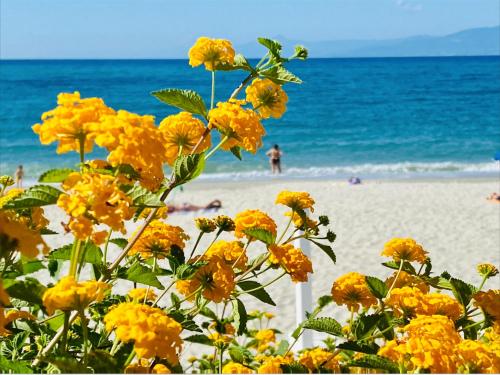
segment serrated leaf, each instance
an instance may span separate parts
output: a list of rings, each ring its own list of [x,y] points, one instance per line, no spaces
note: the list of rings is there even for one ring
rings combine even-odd
[[[287,340],[283,340],[279,342],[279,343],[274,354],[284,356],[288,350],[289,346],[289,344]]]
[[[239,146],[233,146],[235,147],[231,147],[230,150],[231,152],[237,159],[242,160],[241,147]]]
[[[277,61],[281,61],[281,57],[282,45],[277,41],[266,38],[260,37],[257,40],[260,44],[266,47],[273,58]]]
[[[317,246],[327,255],[328,255],[333,262],[336,263],[336,256],[331,246],[320,243],[311,239],[308,239],[309,241],[313,243]]]
[[[213,346],[213,344],[212,340],[205,335],[201,334],[198,334],[194,335],[184,338],[184,341],[186,341],[201,344],[211,346]]]
[[[402,270],[412,275],[416,275],[416,271],[415,269],[410,263],[406,262],[405,262],[402,268]],[[400,263],[398,262],[392,261],[388,261],[381,264],[389,268],[397,270],[400,268]]]
[[[347,341],[337,345],[337,349],[340,349],[353,351],[361,353],[372,354],[376,354],[380,348],[376,343],[367,343],[351,341]]]
[[[236,299],[232,301],[233,305],[233,312],[234,324],[238,335],[241,335],[246,331],[247,315],[246,309],[244,305],[239,299]]]
[[[14,361],[9,360],[2,355],[0,355],[0,371],[3,373],[11,373],[20,374],[33,373],[33,371],[29,366],[29,362],[27,361],[22,361],[18,360]]]
[[[9,296],[25,301],[30,302],[36,304],[42,304],[42,297],[44,293],[47,288],[43,285],[36,279],[27,277],[25,280],[3,280],[3,284]]]
[[[304,366],[298,362],[290,362],[292,363],[285,364],[281,364],[280,366],[283,373],[298,374],[305,374],[309,373],[309,370]]]
[[[164,90],[155,91],[151,94],[161,101],[167,104],[188,112],[201,115],[205,118],[207,115],[207,110],[204,102],[202,98],[199,94],[194,91],[190,90],[174,89],[162,89]]]
[[[270,69],[260,72],[261,76],[268,78],[275,83],[281,85],[287,83],[295,83],[299,84],[302,83],[302,80],[286,69],[281,66],[276,66]]]
[[[252,353],[247,349],[241,346],[238,346],[234,345],[229,347],[228,351],[230,356],[233,361],[239,363],[243,363],[250,362],[252,358]]]
[[[214,320],[217,320],[217,316],[214,311],[213,311],[209,308],[205,306],[205,307],[202,308],[199,313],[204,316],[210,318]]]
[[[199,154],[185,155],[180,155],[175,161],[173,167],[175,178],[175,185],[181,185],[198,177],[203,171],[205,167],[205,161],[204,152]]]
[[[47,183],[59,183],[64,181],[69,175],[70,174],[77,171],[72,169],[66,168],[62,169],[52,169],[45,172],[39,177],[38,182]]]
[[[33,273],[39,270],[44,269],[46,268],[40,260],[21,260],[21,263],[23,274],[28,274]]]
[[[192,278],[200,268],[207,264],[207,262],[205,261],[199,261],[193,264],[182,264],[178,266],[175,272],[177,280],[186,280]]]
[[[366,337],[370,335],[376,327],[378,322],[382,317],[382,315],[374,314],[372,315],[360,315],[355,321],[352,328],[354,334],[357,339],[361,339]]]
[[[450,282],[452,292],[457,300],[465,307],[468,306],[472,298],[472,296],[475,292],[475,287],[459,279],[452,278],[448,281]]]
[[[388,292],[388,288],[384,281],[381,280],[375,277],[369,276],[365,276],[365,280],[369,290],[376,298],[381,299],[385,298]]]
[[[388,371],[390,373],[399,373],[399,366],[394,362],[384,357],[372,354],[368,354],[358,359],[352,360],[346,364],[350,367],[360,367],[373,369],[384,370]]]
[[[101,265],[103,255],[101,249],[89,241],[81,250],[81,254],[83,254],[83,262],[92,264]],[[73,245],[69,244],[54,250],[49,253],[48,258],[54,260],[70,260],[72,251]]]
[[[43,228],[40,230],[40,234],[43,235],[53,235],[58,234],[58,233],[50,229],[46,228]]]
[[[307,329],[311,329],[320,332],[328,333],[334,336],[342,337],[343,335],[342,330],[342,326],[335,319],[328,317],[320,317],[322,318],[311,319],[304,321],[303,328]]]
[[[45,360],[53,365],[59,369],[61,373],[88,373],[89,371],[86,366],[81,363],[75,358],[71,356],[64,356],[60,355],[46,358]]]
[[[265,290],[260,283],[254,281],[248,280],[250,281],[242,281],[237,284],[242,290],[247,291],[247,293],[253,296],[263,302],[271,305],[276,306],[275,302],[274,302],[269,294]]]
[[[168,314],[168,315],[182,325],[182,329],[192,331],[198,332],[202,332],[202,331],[198,325],[194,322],[194,320],[188,317],[182,313],[178,311],[175,311]]]
[[[117,373],[121,370],[118,366],[117,360],[110,354],[106,351],[97,349],[95,349],[88,353],[88,365],[95,371],[93,372],[101,374],[104,373]]]
[[[124,238],[112,238],[114,239],[110,239],[109,242],[114,244],[123,249],[124,248],[127,246],[128,242],[128,240]]]
[[[159,193],[153,193],[143,187],[139,185],[135,185],[131,187],[130,186],[122,188],[126,194],[131,198],[133,202],[132,207],[140,207],[142,208],[147,207],[151,208],[158,207],[162,207],[166,205],[161,201]]]
[[[332,302],[333,302],[333,299],[331,295],[323,295],[318,299],[317,304],[320,309],[326,306]]]
[[[54,187],[47,185],[35,185],[25,191],[15,198],[7,202],[3,207],[5,209],[20,209],[37,207],[54,204],[57,202],[59,195],[63,193]]]
[[[273,244],[275,241],[275,237],[272,233],[265,229],[261,228],[250,228],[252,229],[247,229],[243,231],[248,236],[261,241],[266,244],[269,245]]]
[[[119,272],[118,277],[120,278],[129,280],[135,282],[155,287],[160,289],[164,289],[163,285],[159,281],[154,273],[147,267],[140,264],[136,262],[127,270],[123,274]]]

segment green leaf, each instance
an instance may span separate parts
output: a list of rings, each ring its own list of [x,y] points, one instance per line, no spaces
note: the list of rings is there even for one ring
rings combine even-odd
[[[408,262],[404,262],[404,264],[402,268],[402,270],[412,275],[416,275],[416,271],[414,267],[409,263]],[[400,263],[398,262],[392,261],[388,261],[381,264],[389,268],[397,270],[400,268]]]
[[[273,244],[275,241],[275,237],[272,233],[265,229],[261,228],[250,228],[252,229],[247,229],[243,231],[248,236],[261,241],[266,244],[269,245]]]
[[[47,185],[36,185],[26,190],[20,195],[13,199],[7,202],[3,207],[5,209],[20,209],[37,207],[54,204],[57,202],[59,195],[63,193],[54,187]]]
[[[334,336],[342,337],[343,335],[342,330],[342,326],[335,319],[328,317],[323,317],[310,320],[306,320],[303,325],[303,328],[307,329],[311,329],[320,332],[324,332],[330,334]]]
[[[103,254],[100,248],[90,242],[86,242],[88,243],[80,250],[83,254],[83,262],[88,263],[99,265],[103,264],[102,261]],[[70,260],[73,246],[71,243],[60,248],[53,250],[48,256],[49,259],[56,260]]]
[[[382,315],[376,314],[370,315],[360,315],[356,320],[353,325],[352,329],[354,334],[357,339],[361,339],[366,337],[370,335],[376,327],[378,323],[382,317]]]
[[[108,241],[114,244],[123,249],[127,246],[128,242],[128,240],[124,238],[113,238]]]
[[[399,366],[394,362],[386,358],[377,355],[369,354],[355,360],[351,360],[348,364],[349,367],[359,367],[368,368],[372,369],[385,370],[390,373],[399,373]]]
[[[231,148],[230,149],[231,152],[237,159],[242,160],[241,147],[239,146],[235,146]]]
[[[163,285],[159,281],[156,276],[148,267],[144,266],[137,262],[136,262],[127,270],[126,270],[123,275],[120,271],[117,277],[146,285],[152,286],[160,289],[164,289]]]
[[[308,239],[309,241],[313,243],[326,253],[335,264],[336,262],[336,256],[331,246],[320,243],[311,239]]]
[[[247,317],[247,313],[244,304],[238,299],[236,299],[232,301],[233,307],[233,315],[235,327],[238,335],[242,335],[246,330],[246,324],[248,319]]]
[[[287,340],[283,340],[279,342],[279,343],[274,354],[284,356],[288,350],[289,346],[289,342]]]
[[[50,229],[46,228],[43,228],[40,230],[40,234],[43,235],[53,235],[58,234],[58,233]]]
[[[346,341],[348,342],[344,342],[337,345],[337,349],[341,349],[353,351],[363,353],[372,354],[376,354],[380,348],[376,343],[367,343],[351,341]]]
[[[61,327],[63,326],[64,322],[64,314],[59,313],[55,313],[56,316],[47,321],[48,326],[54,331],[56,331]]]
[[[167,104],[188,112],[201,115],[204,117],[207,117],[207,110],[204,102],[202,98],[199,94],[194,91],[190,90],[174,89],[162,89],[164,90],[155,91],[151,94],[161,101]]]
[[[281,61],[281,57],[282,45],[277,41],[266,38],[260,37],[257,40],[260,44],[266,47],[273,58],[277,61]]]
[[[233,64],[225,63],[220,63],[216,64],[216,70],[228,71],[241,70],[245,70],[253,73],[256,74],[256,72],[254,68],[249,64],[245,57],[241,54],[236,54],[234,58],[234,62]]]
[[[252,354],[248,349],[238,345],[233,345],[229,347],[228,351],[231,358],[234,362],[240,363],[244,363],[251,362],[252,356]]]
[[[283,373],[300,374],[308,374],[309,370],[304,366],[298,362],[291,362],[293,363],[285,364],[281,364],[280,366],[283,372]]]
[[[36,272],[37,271],[46,268],[40,260],[35,260],[21,259],[19,263],[20,266],[24,275]]]
[[[205,165],[205,161],[204,153],[199,154],[181,155],[174,161],[173,169],[175,176],[175,185],[181,185],[185,183],[194,179],[200,175],[204,169]]]
[[[375,277],[369,276],[365,276],[365,280],[369,290],[376,298],[381,299],[385,298],[388,292],[388,288],[384,281],[381,280]]]
[[[59,369],[61,373],[87,373],[91,372],[82,364],[75,358],[69,355],[65,356],[59,355],[61,356],[56,356],[47,358],[46,361],[52,364]]]
[[[118,367],[118,364],[116,359],[106,351],[97,349],[93,349],[90,353],[89,352],[87,357],[88,361],[88,365],[94,370],[94,373],[117,373],[121,371]]]
[[[40,176],[38,182],[47,183],[59,183],[64,181],[69,175],[70,174],[77,171],[72,169],[66,168],[62,169],[52,169],[45,172]]]
[[[29,366],[29,362],[27,361],[18,361],[20,360],[13,361],[9,360],[2,355],[0,355],[0,371],[3,373],[33,373],[33,371]]]
[[[217,320],[217,316],[214,311],[213,311],[209,308],[205,306],[205,307],[202,308],[199,313],[204,316],[210,318],[214,320]]]
[[[25,301],[30,302],[36,304],[42,304],[42,297],[46,289],[46,287],[40,283],[37,279],[27,277],[25,280],[4,280],[4,286],[9,296]]]
[[[268,70],[260,72],[261,76],[268,78],[275,83],[281,85],[287,83],[295,83],[299,84],[303,81],[292,73],[281,66],[276,66]]]
[[[132,186],[124,187],[123,189],[128,196],[132,199],[134,207],[142,207],[140,208],[149,207],[161,207],[166,205],[160,200],[160,195],[151,192],[143,187],[139,185]]]
[[[192,278],[195,273],[202,267],[208,263],[209,262],[203,261],[199,261],[193,264],[182,264],[177,267],[176,272],[176,276],[178,280],[186,280]]]
[[[332,302],[333,302],[333,299],[331,295],[323,295],[318,299],[317,304],[320,309],[326,306]]]
[[[476,292],[475,287],[459,279],[451,278],[449,281],[451,285],[451,289],[455,297],[464,307],[468,306],[472,298],[472,295]]]
[[[265,290],[260,283],[259,283],[255,281],[248,280],[250,281],[242,281],[237,284],[242,290],[247,291],[251,291],[247,293],[263,302],[269,304],[273,306],[276,306],[275,302],[274,302],[269,294]],[[253,289],[257,289],[258,290],[253,290]],[[259,289],[256,288],[261,288]]]
[[[205,335],[201,334],[198,334],[194,335],[184,338],[184,341],[186,341],[201,344],[211,346],[213,346],[213,344],[212,340]]]
[[[199,326],[195,323],[193,319],[190,318],[182,313],[178,311],[175,311],[168,314],[168,315],[182,325],[182,329],[192,331],[198,332],[202,332],[202,331]]]

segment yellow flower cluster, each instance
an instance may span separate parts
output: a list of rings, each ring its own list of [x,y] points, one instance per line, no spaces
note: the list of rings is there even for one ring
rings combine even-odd
[[[116,337],[123,342],[134,341],[134,350],[138,358],[152,358],[157,357],[168,360],[173,365],[178,364],[178,354],[182,347],[182,341],[180,337],[182,326],[160,309],[141,304],[129,303],[120,303],[110,309],[104,318],[105,327],[108,332],[115,330]]]
[[[162,133],[165,140],[164,147],[165,145],[167,163],[172,166],[176,158],[180,155],[189,155],[195,146],[205,133],[206,129],[202,121],[194,117],[189,112],[181,112],[167,117],[160,123],[159,129]],[[211,143],[210,134],[208,134],[199,145],[196,152],[200,153],[210,148]]]
[[[198,230],[199,229],[201,232],[206,233],[210,233],[216,230],[217,229],[217,225],[214,220],[202,217],[200,217],[195,219],[195,224]]]
[[[293,282],[306,282],[308,279],[308,274],[313,272],[312,264],[309,258],[299,249],[294,247],[291,243],[281,245],[271,245],[269,248],[271,255],[269,259],[271,263],[281,265],[285,271],[289,274]]]
[[[246,89],[246,100],[252,104],[255,110],[257,110],[263,118],[270,118],[268,117],[280,118],[286,110],[286,104],[288,100],[288,96],[281,86],[273,82],[267,78],[261,79],[256,77]]]
[[[235,52],[230,41],[223,39],[213,39],[206,37],[199,37],[188,53],[189,57],[189,63],[193,68],[205,63],[205,69],[212,71],[217,70],[218,67],[222,65],[233,65],[234,62]]]
[[[447,295],[439,293],[424,294],[421,290],[416,287],[403,287],[401,288],[394,288],[386,302],[398,316],[403,315],[407,317],[413,317],[417,315],[444,315],[453,320],[457,320],[463,313],[463,307],[454,299]]]
[[[223,366],[222,371],[223,374],[252,374],[253,370],[239,363],[234,362],[230,362]]]
[[[316,348],[304,351],[299,358],[299,362],[304,366],[312,373],[317,373],[321,372],[321,368],[326,369],[333,372],[340,372],[340,366],[335,354],[325,350],[321,348]]]
[[[458,371],[462,373],[487,373],[494,374],[500,373],[500,351],[496,351],[484,343],[479,341],[468,340],[464,340],[458,344],[456,348],[456,352],[458,364]]]
[[[490,290],[483,292],[479,292],[474,295],[475,305],[479,307],[484,311],[490,316],[497,322],[500,322],[500,289],[493,289],[495,290]]]
[[[57,153],[65,153],[71,151],[79,152],[81,146],[86,153],[92,151],[94,140],[101,130],[100,121],[101,117],[105,115],[114,115],[114,110],[105,105],[104,101],[99,98],[86,98],[82,99],[79,92],[72,93],[62,93],[58,95],[57,102],[58,106],[53,110],[46,112],[42,115],[42,124],[34,124],[33,131],[40,136],[41,144],[49,144],[53,142],[58,141]]]
[[[3,308],[0,308],[0,337],[9,335],[11,332],[5,327],[9,324],[14,321],[23,319],[26,320],[36,320],[36,317],[30,313],[26,311],[14,310],[9,310],[6,314]]]
[[[113,166],[117,166],[123,164],[127,164],[131,166],[139,173],[141,185],[150,190],[154,190],[158,189],[164,177],[164,175],[162,163],[167,161],[166,149],[164,145],[165,141],[162,134],[154,124],[154,117],[148,115],[142,116],[122,110],[119,110],[116,115],[104,117],[102,123],[103,130],[101,135],[96,138],[96,144],[107,148],[110,153],[108,157],[109,163]]]
[[[427,259],[427,253],[422,246],[416,243],[416,241],[410,238],[394,238],[385,244],[384,248],[381,254],[385,256],[392,257],[396,262],[405,261],[411,262],[415,261],[423,264]]]
[[[23,255],[29,258],[33,258],[39,255],[41,250],[44,254],[48,253],[49,249],[45,242],[38,231],[29,228],[26,224],[13,214],[4,211],[0,211],[0,238],[5,237],[5,240],[9,242]]]
[[[176,283],[176,287],[180,293],[186,296],[194,297],[193,295],[198,289],[202,290],[202,295],[207,299],[217,303],[229,298],[235,287],[234,272],[230,265],[227,264],[224,259],[217,256],[213,256],[209,258],[204,258],[200,260],[207,260],[209,263],[199,268],[193,278],[189,280],[178,280]],[[191,260],[195,262],[199,259],[199,257],[196,257]]]
[[[164,365],[160,363],[155,364],[152,368],[148,360],[144,359],[141,359],[137,362],[133,363],[129,365],[125,368],[124,373],[129,374],[170,374],[171,372],[169,368]]]
[[[372,295],[367,286],[364,278],[366,277],[356,272],[350,272],[338,278],[333,284],[331,291],[333,299],[338,305],[346,305],[350,310],[357,311],[361,307],[367,308],[377,303],[376,298]]]
[[[218,257],[223,260],[229,265],[233,266],[238,269],[245,270],[248,259],[242,242],[238,241],[231,241],[231,242],[220,240],[210,246],[205,255],[209,259],[214,256]]]
[[[2,207],[8,202],[12,200],[22,194],[24,190],[22,189],[17,188],[13,188],[9,190],[3,195],[0,195],[0,208],[4,208]]]
[[[241,147],[247,151],[252,153],[256,153],[257,149],[262,146],[262,138],[265,134],[265,130],[261,123],[258,115],[254,111],[241,107],[244,102],[233,100],[229,102],[221,102],[217,103],[217,107],[209,111],[209,127],[217,129],[224,137],[228,137],[227,141],[221,146],[225,151],[237,146]]]
[[[129,251],[128,255],[132,256],[139,253],[143,259],[155,257],[158,259],[162,259],[169,254],[173,246],[176,246],[181,249],[184,249],[185,245],[185,241],[189,239],[189,237],[181,227],[169,225],[158,220],[154,220],[146,228],[142,234]]]
[[[287,217],[291,217],[291,218],[293,222],[296,227],[303,230],[309,229],[316,229],[318,225],[317,221],[313,220],[306,216],[304,218],[300,216],[297,212],[293,211],[290,211],[285,213],[286,218]]]
[[[254,339],[257,340],[257,349],[260,353],[264,351],[268,348],[270,344],[276,342],[276,338],[274,330],[270,329],[261,329],[255,334]]]
[[[276,356],[265,356],[261,357],[262,363],[257,370],[257,374],[282,374],[283,372],[280,366],[283,364],[290,364],[294,359],[290,357],[285,357],[278,355]]]
[[[393,288],[401,288],[407,286],[419,288],[422,293],[429,293],[429,287],[423,280],[404,271],[401,271],[396,279],[397,272],[395,272],[386,280],[386,284],[389,288],[394,284]]]
[[[498,275],[499,271],[498,270],[493,264],[488,263],[478,264],[477,269],[478,273],[482,276],[488,278]]]
[[[301,211],[309,208],[314,213],[314,207],[315,202],[313,198],[311,197],[309,193],[305,192],[301,192],[282,191],[278,195],[275,203],[284,205],[290,208],[295,211]]]
[[[69,193],[60,195],[57,202],[58,206],[65,210],[70,217],[69,227],[78,239],[84,240],[92,235],[93,231],[93,224],[105,224],[115,231],[125,232],[124,221],[132,218],[134,211],[132,207],[132,200],[121,190],[112,176],[93,173],[83,174],[75,173],[71,173],[64,182],[62,187]]]
[[[105,292],[109,290],[110,286],[104,282],[89,280],[91,281],[78,282],[71,276],[66,276],[60,280],[55,286],[46,290],[42,299],[45,307],[49,315],[53,314],[57,310],[68,311],[85,309],[91,302],[99,302],[103,300]]]
[[[133,302],[142,303],[143,303],[146,298],[146,301],[152,301],[156,300],[157,296],[154,291],[148,288],[134,288],[127,293],[127,296],[133,300]],[[147,299],[146,297],[147,294]]]
[[[245,230],[252,229],[262,229],[266,230],[276,236],[277,230],[276,222],[266,214],[259,210],[247,210],[237,214],[235,218],[235,235],[237,238],[250,237],[244,233]]]

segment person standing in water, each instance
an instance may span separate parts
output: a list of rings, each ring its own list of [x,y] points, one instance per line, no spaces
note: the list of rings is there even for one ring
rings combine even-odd
[[[277,144],[276,144],[265,154],[269,157],[270,167],[271,165],[271,170],[273,174],[277,173],[281,173],[281,159],[282,153]]]
[[[24,177],[24,173],[23,166],[21,165],[19,165],[15,173],[16,184],[17,188],[22,188],[22,182]]]

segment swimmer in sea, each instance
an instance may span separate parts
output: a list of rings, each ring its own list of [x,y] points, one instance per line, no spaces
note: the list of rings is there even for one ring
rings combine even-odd
[[[281,173],[281,159],[282,153],[277,144],[276,144],[265,154],[269,157],[270,167],[271,165],[271,170],[273,174],[277,173]]]

